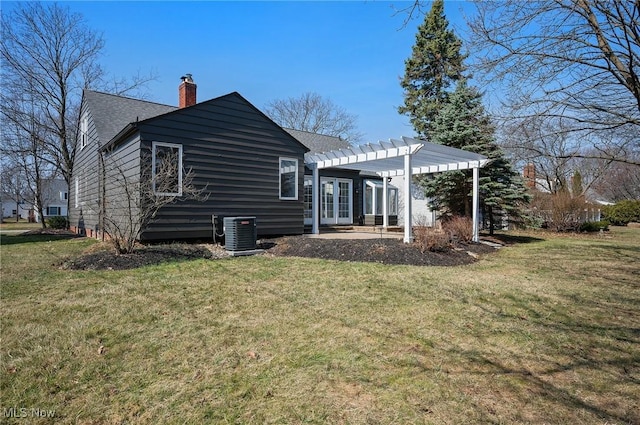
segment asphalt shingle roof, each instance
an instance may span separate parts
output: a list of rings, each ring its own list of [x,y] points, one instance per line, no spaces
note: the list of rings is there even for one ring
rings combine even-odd
[[[89,90],[84,90],[84,99],[91,112],[95,124],[98,137],[102,145],[107,143],[129,124],[151,118],[177,110],[177,107],[105,93]],[[286,128],[283,129],[314,153],[319,153],[348,148],[351,144],[337,137]]]
[[[350,147],[350,145],[347,141],[343,140],[338,137],[325,135],[286,128],[283,129],[308,148],[309,148],[311,153],[319,153],[328,152],[333,150],[344,149]]]
[[[90,109],[96,128],[97,134],[101,144],[105,144],[108,142],[130,123],[143,120],[177,110],[177,107],[141,100],[133,99],[116,95],[98,92],[89,90],[84,90],[84,99]]]

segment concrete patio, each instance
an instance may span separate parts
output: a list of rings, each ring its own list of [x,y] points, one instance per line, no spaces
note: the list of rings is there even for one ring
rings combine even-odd
[[[382,227],[356,226],[349,226],[339,227],[321,227],[319,234],[304,234],[304,236],[309,238],[332,239],[402,239],[404,234],[403,233],[403,227],[394,227],[386,230]]]

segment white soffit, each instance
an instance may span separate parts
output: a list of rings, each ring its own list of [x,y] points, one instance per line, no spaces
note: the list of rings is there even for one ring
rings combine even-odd
[[[387,142],[381,141],[323,153],[305,153],[305,162],[308,166],[320,169],[327,168],[341,168],[372,172],[384,177],[404,175],[404,156],[410,153],[411,157],[412,174],[434,173],[455,170],[462,170],[483,167],[488,161],[487,157],[468,151],[406,137],[399,139],[391,139]]]

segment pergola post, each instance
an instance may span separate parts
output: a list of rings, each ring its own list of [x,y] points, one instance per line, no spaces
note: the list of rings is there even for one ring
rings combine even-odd
[[[320,181],[319,170],[317,165],[312,167],[312,234],[319,234],[320,214]]]
[[[479,225],[478,221],[479,209],[479,168],[474,166],[473,171],[473,179],[472,202],[472,210],[473,232],[473,242],[479,242]]]
[[[404,243],[410,243],[413,241],[412,230],[412,210],[411,187],[412,172],[411,163],[411,153],[404,154],[404,200],[405,205],[404,212]]]
[[[383,219],[383,226],[385,229],[389,226],[388,207],[388,179],[387,177],[383,177],[383,197],[382,201]]]

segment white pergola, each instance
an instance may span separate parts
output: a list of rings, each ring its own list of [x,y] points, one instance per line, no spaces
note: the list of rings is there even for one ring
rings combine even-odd
[[[403,188],[405,202],[404,217],[404,243],[412,242],[411,175],[473,169],[473,240],[477,242],[479,233],[478,218],[478,199],[479,169],[487,164],[488,160],[486,156],[454,148],[406,137],[400,139],[391,139],[387,142],[383,141],[322,153],[305,153],[305,164],[313,171],[312,194],[312,232],[318,235],[320,220],[320,179],[319,170],[327,168],[339,168],[372,172],[383,178],[383,226],[388,227],[388,202],[387,177],[405,176]]]

